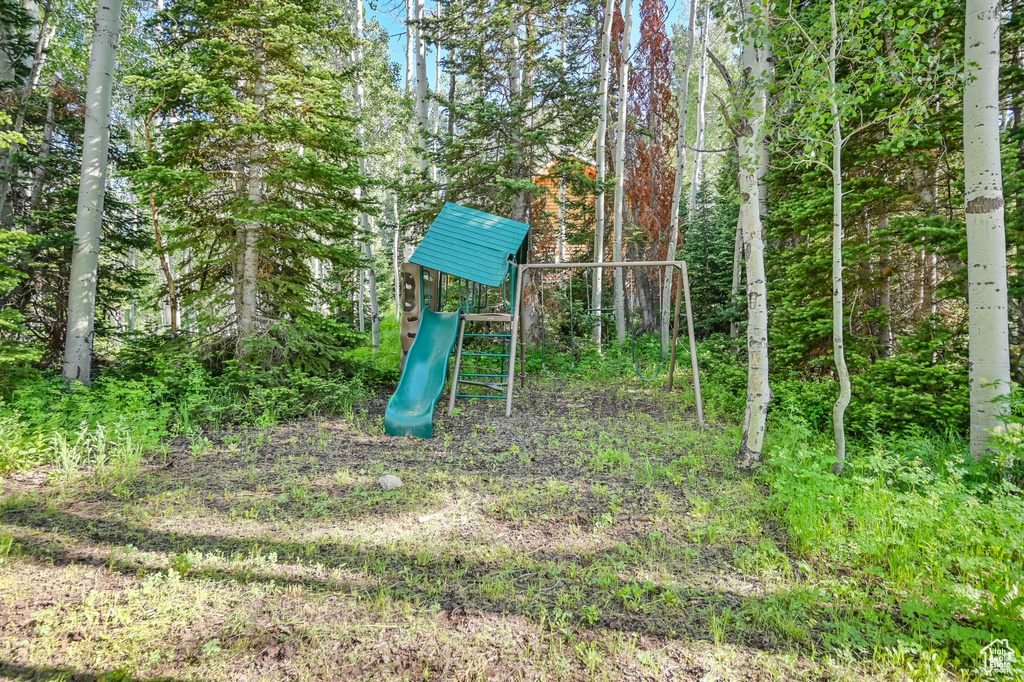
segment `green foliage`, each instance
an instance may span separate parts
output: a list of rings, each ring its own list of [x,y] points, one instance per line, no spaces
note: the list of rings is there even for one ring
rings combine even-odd
[[[25,315],[19,310],[12,307],[2,307],[0,311],[0,386],[11,382],[5,375],[13,372],[17,373],[23,365],[39,359],[40,354],[38,350],[21,340],[29,332],[25,324]],[[0,231],[0,298],[5,298],[11,294],[27,276],[25,272],[7,264],[15,260],[17,255],[32,241],[32,237],[20,229],[10,231]]]
[[[835,595],[832,609],[842,609],[849,619],[841,629],[824,632],[826,642],[839,648],[869,652],[901,647],[920,654],[932,650],[946,651],[963,664],[976,658],[981,648],[997,637],[1024,642],[1024,567],[1024,502],[1016,485],[1000,480],[1000,472],[993,463],[969,464],[965,444],[932,438],[879,435],[852,444],[844,477],[831,475],[832,446],[828,438],[817,436],[797,419],[784,424],[776,423],[771,440],[771,470],[772,502],[788,528],[791,547],[807,564],[817,584]]]
[[[355,44],[341,6],[322,0],[279,0],[241,3],[224,0],[189,0],[175,3],[153,20],[167,38],[155,60],[144,63],[130,82],[140,89],[135,113],[146,122],[146,136],[152,147],[146,154],[146,166],[132,175],[140,195],[152,194],[164,220],[169,249],[180,262],[179,295],[206,327],[222,325],[222,304],[239,306],[244,287],[255,287],[261,314],[274,318],[305,314],[333,293],[326,280],[313,276],[314,260],[327,268],[348,268],[359,264],[355,241],[357,211],[370,208],[355,196],[362,181],[356,161],[362,153],[349,96],[354,74],[339,61]],[[159,139],[152,128],[154,120],[164,120]]]
[[[56,374],[19,365],[0,375],[0,473],[43,463],[53,462],[62,457],[84,464],[97,460],[96,452],[109,452],[108,461],[160,447],[161,441],[171,435],[188,435],[233,424],[265,424],[306,416],[347,412],[369,389],[397,380],[399,352],[397,321],[385,320],[384,333],[396,339],[375,356],[365,346],[367,339],[336,319],[315,316],[272,326],[264,336],[252,340],[245,364],[222,351],[212,353],[181,338],[169,342],[144,336],[122,348],[116,365],[104,369],[90,388],[70,387]]]
[[[246,363],[259,365],[266,368],[283,367],[288,371],[299,371],[317,374],[328,374],[345,360],[347,352],[365,340],[364,336],[355,331],[348,325],[334,318],[312,315],[292,321],[282,321],[270,327],[267,333],[257,338],[247,340]]]
[[[0,43],[0,50],[5,63],[12,66],[9,71],[10,79],[0,81],[0,89],[7,90],[22,85],[29,74],[31,66],[31,58],[35,49],[35,42],[32,38],[31,31],[36,22],[27,10],[24,3],[14,0],[0,0],[0,23],[3,39]],[[10,135],[9,131],[0,132],[0,149],[5,136]],[[8,115],[4,112],[0,117],[0,124],[4,124],[2,119]],[[9,141],[15,141],[9,137],[5,138]],[[11,123],[8,117],[7,124]]]
[[[703,335],[717,332],[728,332],[730,323],[740,320],[742,298],[733,302],[731,293],[735,242],[739,212],[738,190],[736,184],[738,160],[734,155],[729,155],[729,163],[722,164],[714,184],[715,195],[711,193],[710,183],[704,183],[698,195],[696,215],[687,218],[685,239],[677,257],[687,262],[696,333]]]
[[[1015,384],[1009,394],[1001,397],[1006,406],[1002,418],[1003,423],[993,431],[990,443],[993,464],[1001,469],[1006,477],[1015,485],[1024,487],[1024,388]]]
[[[854,436],[868,436],[883,426],[890,433],[912,434],[928,433],[942,435],[965,430],[969,414],[966,363],[960,338],[938,326],[923,324],[915,336],[901,339],[899,354],[873,362],[858,356],[851,357],[853,400],[847,412],[847,428]],[[724,334],[715,334],[697,344],[703,396],[708,405],[729,419],[740,420],[745,407],[747,375],[746,338],[732,339]],[[526,365],[529,372],[545,371],[556,377],[574,377],[605,382],[627,380],[635,376],[629,346],[608,345],[602,354],[597,353],[586,332],[576,338],[576,354],[567,352],[565,338],[550,341],[542,356],[540,348],[528,349]],[[839,390],[836,383],[828,378],[810,379],[798,371],[788,376],[779,371],[771,381],[774,398],[769,409],[773,418],[796,417],[815,431],[831,431],[832,407]],[[659,363],[660,347],[656,335],[644,335],[637,340],[638,366],[644,374],[653,375]],[[689,373],[687,342],[681,338],[677,354],[677,377],[685,378]],[[660,379],[667,379],[667,369]]]
[[[28,145],[12,156],[15,170],[13,195],[31,189],[36,197],[7,203],[13,211],[14,226],[0,231],[0,374],[9,371],[6,366],[34,361],[53,362],[64,351],[65,319],[81,160],[83,115],[75,91],[63,89],[49,94],[51,102],[34,98],[27,114],[32,121],[50,106],[54,136],[62,142],[42,151]],[[101,350],[118,325],[117,313],[123,314],[151,277],[139,258],[153,243],[132,204],[111,187],[105,195],[97,288],[96,339]],[[111,129],[110,165],[119,169],[130,167],[135,160],[125,128],[115,125]],[[26,132],[32,142],[36,142],[36,131]],[[7,382],[1,375],[0,384]]]
[[[21,134],[11,130],[0,130],[0,149],[6,149],[11,147],[12,145],[27,142]],[[9,114],[5,112],[0,112],[0,127],[6,127],[13,123]]]
[[[545,192],[533,180],[540,169],[556,159],[572,167],[572,154],[582,154],[596,124],[595,79],[591,63],[594,44],[594,4],[572,0],[534,0],[513,4],[479,0],[454,0],[446,4],[442,18],[423,21],[424,35],[445,52],[444,65],[461,76],[454,89],[441,95],[440,101],[451,120],[449,129],[430,141],[436,146],[435,160],[446,176],[444,199],[522,220],[524,216],[515,212],[517,203]],[[423,219],[436,215],[440,193],[431,192],[434,186],[427,182],[403,188],[411,200],[418,197]],[[519,92],[512,92],[509,63],[521,64]],[[586,185],[585,175],[576,173],[573,181]],[[512,33],[523,34],[513,43]]]

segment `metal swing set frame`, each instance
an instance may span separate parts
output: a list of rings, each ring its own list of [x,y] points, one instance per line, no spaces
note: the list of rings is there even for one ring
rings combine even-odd
[[[629,261],[594,263],[527,263],[514,266],[510,272],[515,278],[511,320],[505,315],[472,316],[476,318],[511,322],[509,345],[505,402],[505,415],[511,416],[517,349],[522,347],[520,356],[525,352],[525,340],[520,338],[520,320],[522,315],[523,285],[530,270],[559,270],[582,269],[598,270],[598,277],[605,268],[618,269],[634,267],[673,267],[678,270],[680,286],[675,287],[675,308],[671,339],[668,389],[673,390],[678,340],[681,304],[685,305],[688,338],[697,416],[700,424],[704,425],[704,414],[695,339],[687,265],[685,261],[667,261]],[[465,318],[459,330],[453,380],[449,404],[449,415],[453,412],[456,395],[456,387],[461,367],[465,327]],[[520,357],[521,381],[525,379],[525,365]]]

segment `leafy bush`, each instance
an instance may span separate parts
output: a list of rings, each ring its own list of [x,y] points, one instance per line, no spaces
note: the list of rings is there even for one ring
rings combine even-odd
[[[153,448],[168,434],[186,434],[202,428],[218,428],[229,423],[266,423],[308,415],[345,411],[371,387],[397,379],[399,357],[397,323],[390,319],[381,335],[392,344],[375,355],[361,345],[369,339],[334,320],[316,317],[277,325],[251,343],[245,362],[226,359],[220,351],[200,348],[185,339],[140,338],[125,345],[115,366],[104,368],[90,388],[70,387],[55,373],[23,366],[0,377],[11,382],[0,389],[0,473],[59,459],[61,451],[83,463],[91,462],[108,447],[96,443],[130,443],[143,450]]]
[[[849,435],[866,437],[878,429],[912,435],[928,432],[941,435],[966,428],[968,417],[967,374],[959,352],[951,351],[948,333],[928,329],[902,341],[900,354],[871,363],[860,357],[851,357],[853,400],[847,411],[846,424]],[[717,334],[697,344],[704,401],[732,419],[741,419],[745,406],[747,375],[746,339]],[[550,341],[543,355],[538,347],[527,351],[527,371],[546,371],[555,376],[584,378],[588,380],[617,381],[634,375],[631,345],[608,344],[600,355],[588,338],[577,338],[575,359],[558,341]],[[814,430],[824,432],[832,429],[832,407],[838,394],[838,384],[833,378],[816,379],[795,371],[784,377],[774,372],[770,381],[774,396],[769,415],[774,419],[795,416]],[[637,338],[636,353],[642,374],[653,376],[660,360],[660,345],[657,335],[651,334]],[[677,358],[677,377],[688,375],[688,343],[681,338]],[[666,366],[660,378],[668,377]]]
[[[793,550],[817,573],[815,580],[838,602],[829,606],[856,620],[858,626],[830,632],[824,623],[826,640],[843,649],[854,648],[869,652],[897,646],[914,652],[941,651],[963,666],[975,660],[981,648],[997,637],[1024,642],[1024,502],[1019,488],[1001,478],[997,465],[968,463],[964,444],[925,437],[875,436],[867,442],[852,442],[846,476],[831,476],[832,444],[828,438],[814,437],[806,425],[791,421],[777,426],[769,458],[773,505],[785,523]]]

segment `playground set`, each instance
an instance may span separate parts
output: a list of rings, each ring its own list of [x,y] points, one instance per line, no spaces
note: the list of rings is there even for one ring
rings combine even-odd
[[[385,411],[385,433],[396,436],[433,437],[433,414],[447,382],[450,356],[455,353],[447,413],[453,414],[456,399],[504,399],[506,417],[511,414],[522,313],[523,288],[531,270],[585,271],[600,277],[602,271],[638,267],[676,268],[681,286],[676,286],[669,362],[668,389],[673,388],[681,303],[685,306],[698,420],[704,422],[686,263],[682,261],[641,261],[590,263],[527,263],[529,225],[447,202],[412,256],[400,269],[402,368],[399,384]],[[600,315],[609,309],[587,309]],[[519,353],[521,371],[526,371]]]

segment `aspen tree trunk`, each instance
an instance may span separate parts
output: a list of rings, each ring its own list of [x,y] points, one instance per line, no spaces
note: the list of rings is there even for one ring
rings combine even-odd
[[[441,48],[439,43],[436,47],[435,66],[435,101],[433,107],[431,123],[432,139],[431,146],[432,152],[430,166],[430,175],[432,183],[437,183],[439,178],[438,167],[436,163],[437,139],[439,130],[442,87],[442,71]],[[437,0],[436,7],[436,17],[439,21],[442,16],[442,0]]]
[[[15,71],[17,64],[11,60],[6,50],[0,50],[0,80],[10,81],[15,79]],[[33,0],[21,0],[21,6],[33,20],[39,20],[38,4]],[[12,26],[0,24],[0,45],[17,38]],[[38,32],[33,26],[29,31],[29,37],[33,40],[38,40]],[[26,57],[22,62],[23,66],[31,66],[30,58]]]
[[[520,31],[519,5],[513,5],[515,16],[511,22],[509,76],[510,104],[518,110],[524,97],[523,88],[524,80],[530,78],[526,71],[525,56],[521,48]],[[521,318],[523,343],[535,344],[539,338],[540,330],[540,318],[537,302],[538,291],[544,282],[543,275],[535,271],[524,280],[522,291],[522,313]],[[512,199],[512,220],[528,223],[530,218],[529,192],[519,192]],[[513,132],[514,146],[522,159],[526,153],[526,145],[521,132],[526,126],[526,121],[519,120],[512,123],[515,128]],[[523,179],[528,176],[524,161],[516,161],[515,179]]]
[[[917,255],[917,262],[919,270],[919,310],[915,312],[915,319],[921,319],[936,312],[935,295],[935,290],[937,278],[937,260],[934,253],[928,250],[927,238],[921,238],[921,250]],[[926,167],[915,167],[913,171],[915,190],[923,206],[926,218],[931,218],[938,215],[937,197],[936,174],[934,167],[930,165]]]
[[[964,149],[966,220],[968,248],[969,372],[971,418],[970,445],[972,455],[977,461],[984,457],[989,432],[998,426],[1005,405],[992,401],[1007,394],[1010,387],[1006,245],[999,131],[1000,104],[998,91],[1001,11],[999,0],[967,0],[965,46],[966,80],[964,99]]]
[[[233,300],[236,318],[242,307],[242,301],[244,258],[246,236],[245,223],[237,219],[235,223],[234,246],[234,260],[232,264],[233,294]],[[245,199],[247,192],[246,184],[244,152],[240,150],[236,153],[233,170],[235,199],[240,202]]]
[[[37,155],[38,163],[33,173],[33,179],[29,197],[29,210],[32,211],[36,209],[42,194],[47,169],[46,165],[51,152],[55,125],[54,118],[55,114],[52,90],[56,88],[58,81],[55,77],[50,95],[47,99],[47,107],[41,144]]]
[[[405,92],[407,97],[414,97],[416,58],[416,32],[414,25],[416,18],[416,4],[418,0],[406,0],[406,37],[407,41],[406,52],[405,85]]]
[[[454,105],[457,93],[457,83],[455,69],[455,65],[456,51],[450,47],[449,52],[450,67],[448,72],[449,80],[448,106],[446,116],[447,139],[450,145],[453,142],[455,129],[455,118],[452,114],[452,109]],[[446,173],[443,178],[443,197],[446,202],[448,199],[449,179]]]
[[[601,41],[600,70],[600,96],[598,129],[596,143],[596,177],[598,184],[598,192],[595,198],[595,214],[594,261],[600,263],[605,261],[605,252],[604,248],[606,220],[605,210],[606,203],[604,190],[607,170],[606,147],[609,89],[610,44],[615,0],[607,0],[605,6],[604,21]],[[599,352],[601,349],[603,312],[603,269],[598,268],[593,271],[593,281],[591,307],[595,312],[594,340]]]
[[[375,220],[371,217],[369,222],[370,236],[363,242],[363,256],[369,266],[366,270],[367,297],[370,311],[371,342],[373,355],[378,352],[381,340],[379,303],[377,291],[377,278],[374,263],[372,236],[374,232]]]
[[[743,261],[743,234],[741,229],[741,225],[738,221],[734,244],[733,267],[730,294],[730,304],[736,300],[738,296],[742,278],[741,265]],[[730,323],[730,338],[738,338],[738,325],[734,319]]]
[[[354,302],[358,324],[358,329],[360,333],[365,333],[364,292],[365,280],[363,268],[359,268],[355,271]],[[359,249],[362,250],[361,244]]]
[[[832,323],[834,359],[841,391],[833,407],[833,422],[835,441],[835,461],[832,472],[836,475],[841,474],[846,457],[845,425],[844,421],[845,413],[851,399],[851,383],[845,356],[844,333],[843,230],[842,132],[838,104],[839,95],[836,70],[839,38],[836,8],[836,0],[830,0],[830,18],[831,36],[828,67],[830,87],[830,111],[833,119],[832,130],[833,227],[832,260]]]
[[[401,286],[402,288],[401,278],[400,235],[401,229],[397,194],[392,193],[392,200],[394,224],[392,264],[394,277],[395,313],[396,320],[401,320],[402,306]]]
[[[418,23],[414,30],[416,46],[416,102],[418,121],[420,156],[420,173],[426,173],[429,169],[429,163],[427,151],[427,133],[429,124],[428,115],[428,85],[426,58],[426,47]],[[423,20],[425,0],[415,0],[415,17],[418,22]]]
[[[749,33],[743,39],[742,60],[744,71],[742,99],[747,115],[741,123],[738,139],[740,164],[739,183],[741,202],[739,221],[742,233],[746,267],[748,324],[747,328],[748,350],[748,384],[743,437],[738,455],[737,465],[744,469],[752,468],[762,460],[762,454],[768,405],[772,397],[769,385],[766,280],[764,264],[764,239],[761,218],[760,182],[759,173],[762,163],[764,142],[762,128],[766,102],[765,84],[761,82],[763,61],[759,56],[755,41],[754,29],[748,28]],[[753,18],[750,9],[744,9],[745,23]]]
[[[63,376],[68,381],[90,385],[99,254],[109,145],[110,110],[115,60],[121,25],[121,0],[100,0],[96,10],[87,78],[82,166],[76,218],[75,239],[71,264]]]
[[[554,256],[556,263],[561,263],[566,261],[566,213],[567,191],[566,185],[564,177],[558,179],[559,184],[558,195],[558,240]]]
[[[624,28],[620,56],[619,94],[614,165],[616,176],[613,214],[613,259],[621,262],[623,255],[624,179],[624,164],[627,123],[629,66],[632,14],[632,0],[624,0]],[[626,339],[624,288],[624,274],[621,268],[616,268],[614,275],[614,311],[617,342],[623,343]]]
[[[130,334],[135,331],[136,309],[136,298],[133,294],[130,301],[130,307],[128,317],[128,330]],[[129,256],[129,265],[133,270],[136,266],[137,253],[135,249],[131,249]]]
[[[763,139],[763,133],[758,156],[757,178],[758,188],[758,209],[761,220],[768,214],[768,198],[769,192],[767,177],[770,161],[770,147]],[[762,82],[770,81],[773,73],[771,45],[766,42],[758,51],[759,72]],[[763,106],[762,111],[762,123],[764,110],[767,106],[766,85],[762,87]],[[766,7],[765,12],[770,11]],[[762,241],[764,237],[762,232]]]
[[[407,38],[405,73],[405,95],[414,104],[414,110],[418,112],[416,105],[416,56],[418,31],[414,27],[416,16],[416,3],[423,0],[406,0],[406,40]],[[406,134],[406,148],[409,152],[405,159],[411,170],[416,159],[412,151],[417,138],[415,117],[410,117]]]
[[[455,70],[455,61],[457,53],[453,48],[449,48],[449,55],[450,65],[448,73],[449,80],[448,85],[449,89],[448,98],[448,111],[446,116],[447,132],[447,138],[450,144],[453,141],[455,129],[455,118],[452,114],[452,108],[454,105],[457,93],[457,82]],[[445,184],[447,189],[447,176]]]
[[[378,301],[376,287],[376,275],[373,259],[372,241],[374,237],[374,219],[364,211],[360,213],[361,226],[363,233],[362,251],[367,267],[360,276],[360,300],[362,304],[364,275],[370,307],[372,353],[376,353],[380,344],[380,323]],[[360,70],[364,57],[362,41],[364,24],[362,0],[355,0],[355,24],[354,29],[356,41],[354,59],[356,68]],[[365,107],[364,87],[362,78],[358,77],[355,82],[355,100],[356,110],[359,121],[356,127],[357,137],[361,145],[365,145],[365,130],[362,120]],[[358,165],[360,174],[366,182],[370,183],[372,174],[365,157],[359,156]],[[360,331],[364,330],[363,308],[360,304]],[[362,199],[363,187],[356,187],[356,199]]]
[[[521,56],[518,15],[512,21],[510,41],[511,57],[509,65],[509,89],[511,94],[510,103],[513,108],[517,106],[522,97],[523,66],[521,62]],[[527,208],[525,198],[521,192],[513,200],[513,212],[512,219],[523,222],[528,222]],[[514,144],[517,152],[522,152],[522,139],[521,135],[522,121],[517,121],[512,124],[517,128],[513,133]],[[522,175],[517,169],[516,176]],[[518,14],[518,5],[514,9]]]
[[[681,206],[682,188],[686,162],[686,136],[688,116],[690,75],[694,56],[695,40],[694,30],[696,15],[696,2],[690,1],[687,60],[685,65],[679,94],[675,178],[670,219],[667,259],[674,260],[678,249],[679,227],[679,214]],[[662,358],[666,358],[670,348],[669,324],[671,316],[673,278],[675,267],[667,267],[665,271],[661,299],[660,337]]]
[[[178,301],[175,280],[168,255],[164,246],[163,235],[155,193],[151,190],[149,194],[150,211],[153,224],[155,241],[154,242],[155,249],[158,255],[161,271],[164,276],[168,291],[167,302],[168,308],[167,312],[169,325],[172,336],[177,336],[178,330]],[[153,144],[151,130],[153,122],[163,105],[162,103],[149,114],[144,123],[144,134],[148,151],[152,154]]]
[[[36,46],[31,61],[30,71],[25,83],[21,89],[19,105],[13,119],[12,131],[18,134],[23,128],[29,102],[38,86],[46,60],[48,47],[56,33],[56,22],[52,20],[51,1],[45,4],[40,25],[29,32],[36,40]],[[12,166],[12,161],[20,146],[16,141],[1,152],[3,160],[0,164],[0,225],[7,227],[13,223],[13,210],[8,196],[13,187],[13,177],[17,172]],[[38,5],[30,0],[26,0],[23,4],[33,18],[39,19]],[[11,72],[3,76],[8,79],[13,78],[13,63],[9,68]]]
[[[706,117],[705,113],[708,75],[708,66],[707,49],[710,15],[709,0],[704,0],[702,10],[701,37],[700,41],[696,120],[696,137],[688,209],[688,220],[692,223],[695,219],[698,192],[702,183],[703,163],[703,148],[705,143],[706,123]],[[691,35],[691,46],[693,40]]]

